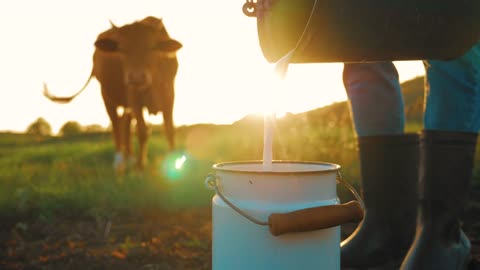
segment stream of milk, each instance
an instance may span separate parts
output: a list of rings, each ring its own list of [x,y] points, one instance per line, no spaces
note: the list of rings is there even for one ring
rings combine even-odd
[[[263,160],[263,171],[273,171],[272,165],[273,155],[273,142],[275,119],[275,112],[271,112],[269,113],[265,113],[264,118],[264,137]],[[284,79],[287,73],[290,60],[295,50],[292,50],[287,54],[280,59],[275,65],[275,79],[282,80]],[[272,85],[276,85],[273,82]]]

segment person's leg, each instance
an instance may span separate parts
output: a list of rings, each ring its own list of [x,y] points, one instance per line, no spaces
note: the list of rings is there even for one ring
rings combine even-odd
[[[398,135],[403,134],[405,121],[403,99],[399,83],[398,74],[394,65],[390,62],[377,62],[375,63],[353,63],[344,65],[343,76],[343,80],[344,84],[350,104],[356,132],[359,137],[369,136],[392,135]]]
[[[478,131],[480,127],[480,44],[463,56],[452,61],[425,61],[426,73],[426,92],[425,129],[422,136],[421,146],[420,209],[417,232],[415,240],[402,265],[402,269],[434,269],[438,270],[447,269],[466,269],[470,250],[470,243],[460,227],[460,218],[467,201],[474,162]]]
[[[404,107],[397,72],[393,64],[389,62],[362,64],[345,64],[343,77],[345,86],[351,106],[354,124],[358,137],[362,182],[362,194],[365,202],[366,212],[364,220],[353,234],[341,244],[341,263],[343,269],[362,267],[374,267],[391,265],[392,269],[398,268],[413,239],[415,230],[418,166],[418,134],[404,134]]]

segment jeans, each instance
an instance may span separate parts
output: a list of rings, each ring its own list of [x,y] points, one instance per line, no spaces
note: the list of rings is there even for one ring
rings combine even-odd
[[[469,51],[461,57],[448,61],[424,60],[426,74],[425,83],[424,130],[431,130],[469,132],[477,133],[480,128],[480,42]],[[393,135],[404,133],[405,117],[403,100],[400,88],[397,70],[392,62],[376,62],[374,63],[350,63],[344,65],[343,80],[351,106],[355,128],[358,136]]]

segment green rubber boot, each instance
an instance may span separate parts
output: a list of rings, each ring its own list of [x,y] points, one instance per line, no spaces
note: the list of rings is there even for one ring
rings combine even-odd
[[[409,270],[446,270],[467,269],[470,255],[470,243],[460,226],[460,217],[467,202],[472,174],[477,138],[477,133],[470,133],[435,131],[426,131],[423,135],[421,146],[420,191],[421,198],[418,225],[415,240],[400,269]]]
[[[419,139],[418,134],[406,134],[402,135],[378,136],[359,137],[359,147],[362,181],[362,191],[366,210],[366,214],[363,221],[349,238],[342,242],[341,249],[341,263],[342,269],[398,269],[414,238],[417,212],[418,189]]]

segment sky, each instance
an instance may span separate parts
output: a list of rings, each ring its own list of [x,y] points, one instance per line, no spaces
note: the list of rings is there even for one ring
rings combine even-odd
[[[176,94],[174,118],[176,126],[200,123],[231,124],[248,114],[264,112],[270,102],[277,104],[276,110],[280,113],[300,113],[346,99],[341,77],[343,63],[291,65],[285,81],[279,82],[273,75],[274,66],[263,58],[258,41],[255,19],[244,16],[241,10],[244,0],[211,0],[207,1],[189,0],[88,0],[81,1],[61,0],[16,0],[2,3],[0,10],[0,31],[1,35],[0,52],[0,130],[22,132],[39,117],[45,118],[56,133],[65,122],[73,120],[83,125],[99,124],[105,127],[110,124],[101,98],[98,81],[93,80],[85,91],[69,104],[55,104],[43,97],[43,82],[47,83],[52,94],[59,96],[70,96],[79,90],[90,74],[92,66],[93,44],[98,34],[110,28],[110,20],[119,26],[150,16],[155,16],[162,19],[171,37],[180,41],[185,46],[178,52],[179,68],[175,84]],[[399,71],[401,82],[424,74],[423,65],[418,61],[395,63]],[[147,121],[155,124],[162,123],[161,115],[147,117]]]

